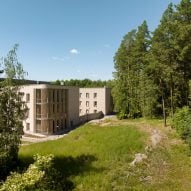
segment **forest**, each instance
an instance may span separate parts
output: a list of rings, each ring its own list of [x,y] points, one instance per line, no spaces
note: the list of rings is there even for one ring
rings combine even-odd
[[[177,5],[170,4],[163,14],[158,27],[152,32],[149,31],[146,20],[136,29],[133,29],[124,36],[120,45],[114,57],[114,68],[115,66],[114,78],[113,95],[115,106],[115,110],[119,112],[119,117],[122,118],[149,117],[158,117],[163,116],[165,120],[167,116],[172,117],[176,110],[185,106],[190,106],[190,101],[189,84],[191,77],[191,2],[188,0],[183,0]]]

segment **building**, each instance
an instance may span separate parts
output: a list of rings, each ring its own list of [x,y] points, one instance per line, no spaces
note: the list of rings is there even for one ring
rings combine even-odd
[[[88,88],[68,87],[60,85],[40,84],[30,84],[26,85],[20,86],[19,92],[28,109],[27,111],[25,120],[23,120],[24,132],[28,134],[38,133],[47,135],[56,133],[60,131],[68,130],[73,127],[85,122],[93,119],[100,118],[102,114],[106,115],[112,113],[113,107],[111,95],[111,89],[106,87],[102,88]]]
[[[28,109],[26,116],[26,118],[23,122],[24,130],[25,133],[30,133],[53,134],[57,132],[65,129],[70,128],[79,124],[79,87],[69,87],[52,85],[44,84],[37,84],[35,85],[27,85],[21,86],[19,91],[22,96],[22,100],[25,101]]]
[[[79,115],[81,116],[89,114],[101,112],[105,115],[111,114],[113,110],[113,104],[111,94],[111,89],[106,87],[102,88],[80,88],[79,91]]]

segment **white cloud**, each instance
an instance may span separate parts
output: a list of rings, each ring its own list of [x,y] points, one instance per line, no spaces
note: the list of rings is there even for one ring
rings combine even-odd
[[[80,52],[76,49],[71,49],[70,52],[72,54],[80,54]]]

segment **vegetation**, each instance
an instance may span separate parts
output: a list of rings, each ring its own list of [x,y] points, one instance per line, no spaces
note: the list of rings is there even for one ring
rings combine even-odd
[[[6,58],[4,58],[2,64],[1,62],[1,66],[5,74],[5,80],[0,82],[0,180],[6,177],[7,174],[16,166],[18,158],[18,153],[21,136],[23,132],[22,120],[24,119],[26,109],[25,109],[23,104],[20,100],[20,94],[18,94],[18,86],[15,85],[13,81],[14,78],[20,79],[23,78],[24,72],[21,64],[18,62],[16,52],[18,46],[16,45],[10,50]]]
[[[114,58],[115,69],[113,94],[116,112],[118,110],[120,118],[127,118],[141,116],[147,117],[162,116],[164,117],[164,125],[166,125],[166,116],[173,116],[173,115],[177,108],[189,105],[189,81],[191,78],[191,48],[190,43],[191,19],[191,4],[190,0],[183,0],[176,6],[170,4],[164,13],[158,26],[151,37],[145,20],[137,30],[132,30],[124,37],[118,50]]]
[[[60,178],[60,176],[57,172],[53,167],[53,155],[43,156],[36,155],[34,158],[35,162],[28,167],[27,171],[22,174],[16,173],[12,173],[7,179],[0,189],[0,191],[40,191],[38,190],[45,191],[52,191],[52,190],[56,191],[60,191],[64,190],[64,186],[63,182]]]
[[[88,124],[80,127],[63,138],[53,141],[49,141],[42,143],[32,144],[28,146],[22,146],[20,150],[19,157],[21,161],[21,166],[26,167],[33,162],[32,156],[37,153],[41,155],[53,154],[55,157],[55,168],[64,176],[67,180],[65,183],[65,189],[68,190],[74,189],[75,190],[114,190],[113,188],[118,185],[111,185],[111,179],[118,174],[114,171],[124,167],[123,165],[127,166],[133,159],[135,153],[143,151],[144,149],[146,134],[141,132],[135,127],[131,125],[124,125],[126,124],[110,126],[106,124],[102,125],[92,125]],[[119,184],[121,176],[120,176],[114,180]]]
[[[52,84],[59,85],[64,84],[62,85],[69,86],[85,87],[105,87],[103,86],[111,87],[112,85],[112,80],[105,81],[99,80],[95,80],[85,79],[81,80],[77,79],[71,79],[69,80],[57,80],[54,82],[52,82]]]
[[[106,191],[115,190],[119,191],[142,190],[156,190],[154,191],[163,190],[167,191],[176,190],[180,190],[185,191],[190,190],[190,183],[191,179],[190,172],[190,164],[189,149],[179,138],[175,131],[174,131],[168,127],[163,129],[162,124],[162,120],[146,120],[141,118],[134,120],[118,120],[114,119],[106,120],[98,124],[88,124],[81,127],[70,133],[63,138],[53,141],[44,142],[21,147],[19,155],[22,167],[27,167],[29,163],[33,163],[32,157],[36,152],[42,155],[46,155],[51,153],[55,155],[55,162],[53,167],[63,175],[63,179],[66,178],[65,183],[65,190],[71,190],[86,191],[90,190],[97,191],[103,190]],[[150,137],[154,130],[160,132],[162,139],[157,147],[147,153],[147,158],[141,163],[131,167],[130,162],[133,160],[136,153],[144,153],[146,145],[150,143]]]
[[[173,115],[172,123],[172,127],[174,127],[182,139],[184,139],[189,145],[191,149],[191,112],[189,108],[188,107],[184,107],[181,109],[177,110],[174,116]]]

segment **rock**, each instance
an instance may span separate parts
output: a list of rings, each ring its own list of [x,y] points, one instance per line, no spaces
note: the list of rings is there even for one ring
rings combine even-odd
[[[135,164],[140,163],[145,159],[147,159],[147,155],[141,153],[137,153],[136,155],[135,153],[135,158],[130,164],[130,166],[135,166]]]

